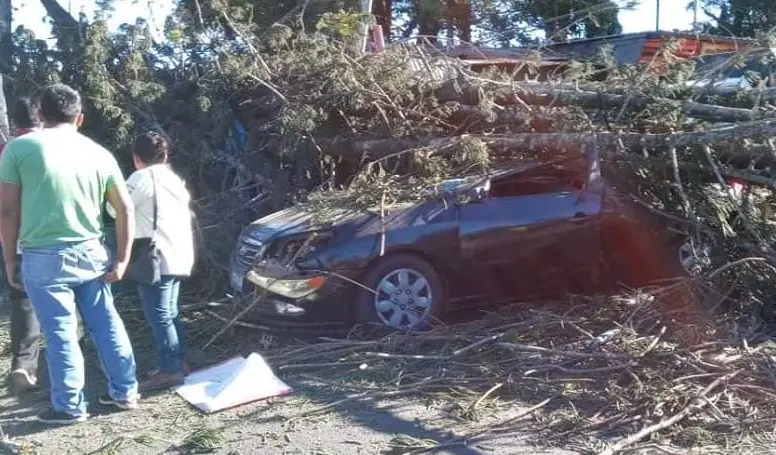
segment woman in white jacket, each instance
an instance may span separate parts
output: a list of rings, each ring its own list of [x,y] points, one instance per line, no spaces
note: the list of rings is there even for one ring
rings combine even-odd
[[[136,138],[132,152],[136,170],[127,180],[127,186],[135,206],[136,228],[135,238],[146,238],[153,237],[160,251],[162,280],[156,285],[138,284],[139,292],[145,316],[152,330],[158,355],[157,370],[151,372],[148,379],[140,384],[140,390],[160,390],[181,384],[188,369],[184,360],[186,350],[184,332],[180,321],[178,301],[181,279],[190,275],[194,262],[194,245],[190,207],[190,196],[185,183],[168,165],[169,143],[157,133],[146,133]],[[157,210],[156,232],[153,232],[154,198],[156,196]]]

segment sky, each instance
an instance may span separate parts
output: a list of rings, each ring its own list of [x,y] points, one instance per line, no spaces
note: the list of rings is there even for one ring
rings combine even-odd
[[[134,23],[136,17],[147,18],[153,17],[155,20],[150,21],[157,35],[162,33],[164,24],[164,18],[171,12],[174,0],[115,0],[116,11],[108,22],[109,27],[113,29],[126,22]],[[34,32],[37,38],[44,39],[51,39],[51,30],[46,17],[46,12],[40,0],[12,0],[14,29],[19,25],[23,25]],[[58,0],[61,6],[70,11],[73,16],[77,18],[80,12],[84,12],[88,18],[92,19],[94,12],[94,0]]]
[[[117,0],[115,13],[109,23],[109,27],[114,28],[124,22],[134,22],[134,18],[139,17],[148,18],[152,16],[157,19],[151,22],[152,27],[157,28],[156,33],[161,33],[165,18],[172,6],[174,0]],[[15,26],[21,24],[32,30],[38,38],[46,39],[51,37],[50,27],[44,19],[46,15],[45,10],[39,0],[11,0],[15,9],[14,14]],[[625,33],[648,31],[655,30],[656,16],[656,0],[641,0],[640,4],[634,11],[620,11],[619,18]],[[687,0],[662,0],[660,10],[660,29],[665,30],[686,30],[692,27],[693,16],[691,12],[686,11]],[[76,16],[83,10],[90,19],[93,14],[93,0],[59,0],[61,5]]]
[[[640,4],[635,10],[629,11],[620,11],[619,15],[619,20],[625,33],[651,31],[655,30],[656,22],[656,6],[657,2],[654,0],[641,0]],[[664,0],[660,2],[660,29],[670,31],[675,29],[682,30],[687,30],[692,28],[693,16],[692,12],[686,10],[688,0]],[[699,12],[699,20],[703,20],[703,13]]]

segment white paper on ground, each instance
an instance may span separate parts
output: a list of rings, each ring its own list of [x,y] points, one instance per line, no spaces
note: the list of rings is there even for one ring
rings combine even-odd
[[[259,354],[251,353],[247,358],[236,357],[203,370],[192,373],[186,377],[184,384],[176,390],[179,395],[194,406],[207,413],[211,413],[255,401],[285,394],[291,393],[292,389],[275,375],[269,366]]]

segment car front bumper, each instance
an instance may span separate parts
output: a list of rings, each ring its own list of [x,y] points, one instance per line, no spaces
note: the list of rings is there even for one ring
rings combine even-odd
[[[353,271],[335,275],[324,275],[323,283],[305,295],[295,297],[282,288],[278,290],[277,285],[280,281],[290,282],[310,279],[310,276],[278,276],[278,272],[259,269],[254,269],[242,277],[241,290],[234,299],[236,307],[234,314],[246,310],[243,320],[270,330],[317,332],[337,332],[347,329],[353,322],[352,307],[354,286],[348,281],[359,274]]]

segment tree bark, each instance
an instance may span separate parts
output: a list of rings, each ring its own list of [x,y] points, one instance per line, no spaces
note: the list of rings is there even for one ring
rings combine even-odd
[[[776,87],[769,87],[761,89],[754,88],[750,89],[737,89],[733,90],[729,89],[711,88],[697,88],[692,90],[697,101],[703,103],[710,103],[718,104],[722,103],[752,106],[767,103],[776,103]]]
[[[47,13],[54,22],[57,27],[65,29],[70,29],[76,32],[80,27],[80,25],[76,19],[65,9],[61,6],[57,0],[40,0]]]
[[[375,0],[372,12],[373,12],[377,23],[383,30],[383,35],[386,42],[390,42],[391,38],[392,12],[393,3],[392,0]]]
[[[680,101],[663,98],[648,99],[639,95],[625,95],[557,88],[542,84],[506,86],[494,92],[494,103],[501,105],[509,105],[524,104],[534,106],[576,106],[592,109],[611,109],[625,107],[631,111],[642,111],[657,103],[672,106],[681,110],[689,117],[715,122],[741,122],[776,116],[775,112],[720,106],[689,101]],[[458,102],[462,104],[475,106],[481,102],[483,91],[480,86],[458,81],[450,81],[436,89],[434,95],[441,102]]]
[[[767,139],[776,135],[776,120],[760,120],[721,127],[704,131],[669,134],[653,134],[594,132],[529,133],[500,135],[467,135],[439,138],[424,138],[372,139],[352,140],[344,143],[340,141],[329,141],[325,150],[329,154],[349,159],[359,159],[363,157],[372,160],[416,149],[445,150],[460,142],[464,137],[482,140],[495,151],[526,152],[571,152],[581,150],[583,145],[595,142],[602,151],[617,152],[663,154],[666,149],[676,147],[689,147],[701,144],[724,143],[743,140]],[[750,151],[742,146],[740,154],[754,156],[759,150]]]

